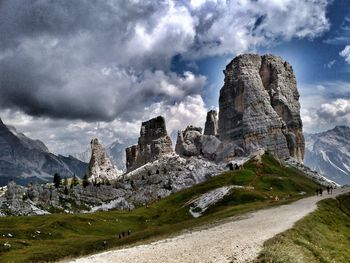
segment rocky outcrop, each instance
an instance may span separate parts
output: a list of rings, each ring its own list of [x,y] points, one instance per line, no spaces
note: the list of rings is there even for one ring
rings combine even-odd
[[[290,156],[302,162],[304,157],[304,137],[302,131],[302,122],[300,116],[299,94],[297,89],[296,80],[291,65],[279,57],[268,55],[261,56],[253,54],[245,54],[237,57],[229,63],[224,71],[225,76],[224,85],[220,92],[219,107],[219,137],[221,141],[226,142],[234,141],[237,145],[242,147],[244,151],[251,152],[256,149],[263,147],[275,155],[280,158],[285,158]]]
[[[145,205],[158,199],[163,198],[184,189],[205,181],[226,169],[225,165],[218,165],[202,158],[194,157],[183,158],[174,153],[161,156],[156,160],[148,163],[128,173],[121,178],[117,187],[124,189],[127,193],[126,200],[136,206]]]
[[[105,209],[106,207],[120,209],[131,209],[135,207],[124,198],[127,196],[132,196],[131,191],[120,189],[116,189],[110,185],[103,185],[95,186],[91,184],[85,187],[79,185],[71,187],[62,185],[58,188],[55,188],[49,184],[38,185],[40,184],[30,184],[26,187],[20,186],[12,181],[7,185],[5,194],[0,197],[0,215],[37,215],[48,214],[50,211],[70,213],[83,212],[92,212]]]
[[[217,112],[214,110],[208,111],[205,124],[204,135],[211,135],[215,136],[218,135],[218,125]]]
[[[140,132],[140,136],[138,140],[138,144],[130,147],[126,148],[126,160],[127,172],[135,169],[166,154],[173,152],[171,138],[168,136],[165,123],[165,119],[161,116],[159,116],[148,121],[142,123]]]
[[[91,158],[89,164],[88,170],[87,172],[88,180],[92,182],[102,182],[105,180],[111,181],[116,179],[120,176],[122,172],[119,171],[115,168],[110,160],[106,154],[105,151],[102,146],[99,142],[98,139],[95,139],[91,140]]]
[[[193,126],[189,126],[184,130],[178,132],[177,142],[175,149],[176,153],[183,157],[198,156],[203,156],[210,160],[216,160],[217,154],[221,146],[221,141],[216,137],[212,135],[202,135],[202,128]]]

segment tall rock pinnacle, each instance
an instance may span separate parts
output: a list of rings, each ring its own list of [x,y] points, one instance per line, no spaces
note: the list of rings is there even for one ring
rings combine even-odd
[[[127,170],[130,171],[139,167],[151,161],[155,160],[160,156],[169,153],[173,152],[171,139],[167,133],[164,117],[160,116],[157,117],[142,123],[140,132],[140,136],[138,140],[138,144],[126,148],[126,162]]]
[[[245,54],[237,57],[229,63],[224,71],[225,77],[224,85],[220,91],[219,108],[219,136],[221,141],[235,141],[246,150],[250,151],[262,146],[280,158],[291,156],[302,162],[304,157],[304,137],[302,131],[302,123],[300,115],[299,93],[297,89],[296,80],[291,65],[278,56],[268,55],[261,56],[253,54]]]
[[[205,124],[204,135],[212,135],[216,136],[218,133],[218,125],[217,112],[214,110],[208,111]]]
[[[94,139],[92,140],[91,141],[91,151],[92,151],[87,173],[88,177],[88,180],[92,182],[101,182],[105,180],[113,180],[118,178],[121,174],[121,172],[116,169],[115,168],[110,160],[106,154],[105,151],[100,143],[98,139]]]

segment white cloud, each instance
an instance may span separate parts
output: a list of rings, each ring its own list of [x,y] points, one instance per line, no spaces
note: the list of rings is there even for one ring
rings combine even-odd
[[[4,123],[15,126],[19,132],[24,132],[29,138],[42,140],[48,146],[49,150],[57,154],[69,154],[82,152],[89,147],[89,143],[92,138],[99,138],[104,145],[108,145],[117,140],[122,142],[129,141],[136,142],[139,135],[140,127],[142,122],[160,115],[165,116],[168,133],[174,140],[178,130],[183,129],[188,125],[192,124],[197,126],[204,127],[207,109],[201,95],[192,95],[184,98],[181,102],[177,102],[170,104],[165,101],[154,103],[144,109],[142,114],[138,116],[139,118],[131,122],[126,120],[116,119],[111,122],[88,122],[80,120],[54,120],[49,118],[35,117],[30,116],[17,111],[17,112],[7,110],[3,112],[2,119]],[[174,145],[177,142],[173,141]]]
[[[301,114],[304,126],[304,131],[309,132],[318,132],[322,130],[330,129],[337,125],[350,125],[350,113],[349,109],[350,87],[350,82],[335,81],[337,82],[326,82],[304,85],[303,84],[299,85],[301,109]]]
[[[155,103],[145,109],[144,119],[148,119],[160,115],[162,115],[166,118],[167,128],[170,135],[178,132],[176,131],[185,129],[188,125],[192,125],[197,126],[204,128],[204,125],[208,109],[207,109],[203,100],[200,95],[187,96],[183,101],[171,105],[161,102]]]
[[[350,45],[347,45],[339,54],[340,56],[344,58],[347,63],[350,64]]]
[[[334,65],[336,62],[336,60],[333,60],[329,61],[326,65],[325,63],[324,67],[327,68],[331,69]]]

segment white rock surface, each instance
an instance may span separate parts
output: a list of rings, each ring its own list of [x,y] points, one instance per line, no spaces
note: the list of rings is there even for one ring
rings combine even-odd
[[[101,182],[105,180],[109,180],[110,181],[118,179],[122,175],[122,171],[117,170],[114,166],[100,143],[98,139],[93,139],[91,142],[91,157],[87,173],[89,182]]]
[[[327,186],[339,187],[340,185],[333,181],[322,175],[316,171],[311,169],[303,164],[299,162],[295,159],[291,157],[283,161],[286,163],[286,164],[299,170],[306,176],[313,180],[314,181],[320,184],[320,185]]]
[[[218,188],[217,188],[213,190],[202,195],[194,200],[191,204],[189,211],[194,218],[200,217],[208,208],[216,203],[221,200],[224,196],[228,194],[233,187],[234,186],[226,186]]]

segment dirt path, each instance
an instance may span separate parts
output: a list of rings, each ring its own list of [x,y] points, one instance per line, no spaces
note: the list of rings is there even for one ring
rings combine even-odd
[[[196,263],[201,262],[243,262],[254,259],[258,254],[262,247],[264,241],[292,227],[294,223],[316,209],[316,203],[322,199],[331,197],[331,196],[326,194],[321,197],[311,197],[300,200],[290,204],[268,209],[258,211],[248,214],[240,219],[234,218],[230,221],[224,223],[207,229],[198,230],[178,235],[178,236],[155,242],[145,245],[141,245],[133,247],[105,252],[82,258],[70,261],[79,263],[92,262],[128,262],[137,263],[154,262],[159,263],[168,262],[180,263],[191,262]],[[334,197],[339,194],[349,190],[339,189],[332,197]]]

